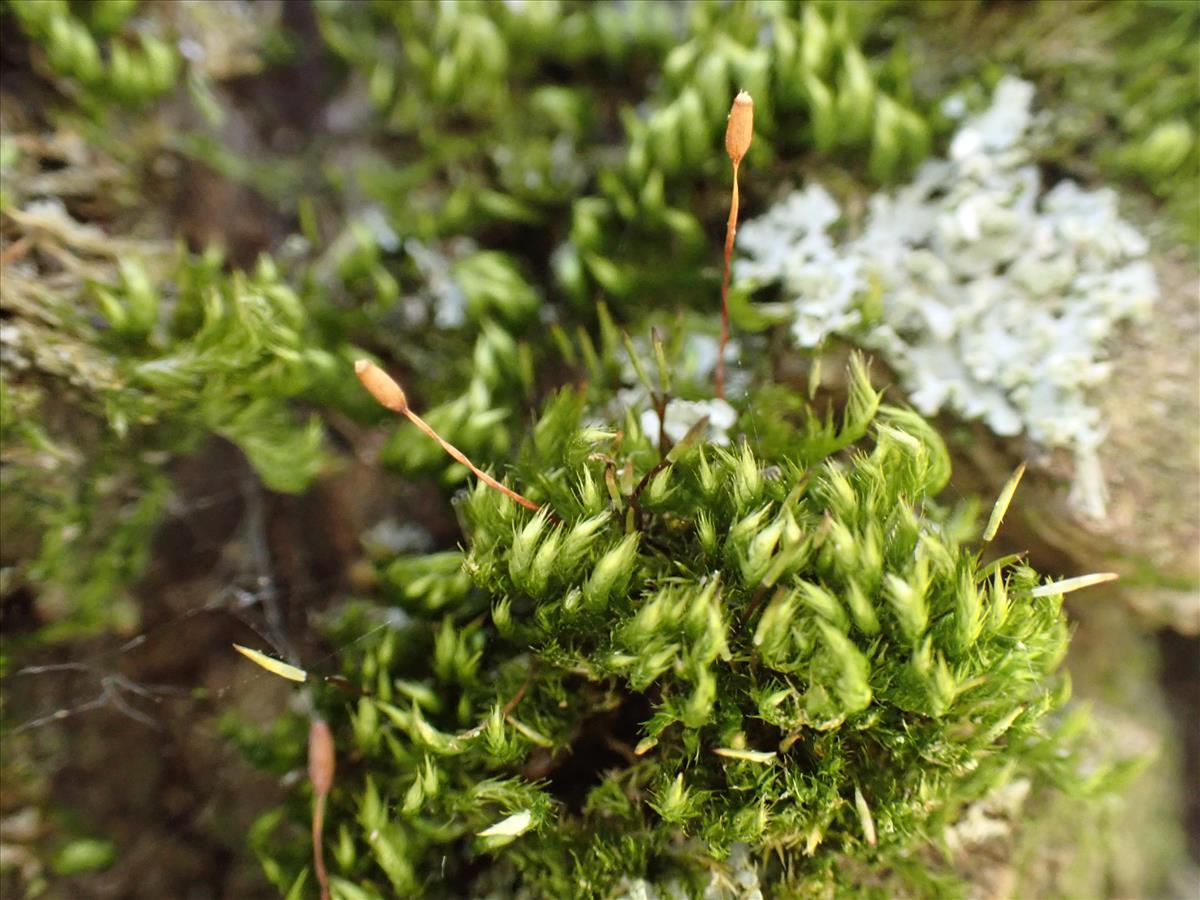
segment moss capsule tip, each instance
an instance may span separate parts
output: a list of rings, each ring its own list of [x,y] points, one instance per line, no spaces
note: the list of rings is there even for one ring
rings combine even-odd
[[[354,365],[355,373],[364,386],[381,405],[393,411],[403,413],[408,410],[407,398],[403,390],[396,381],[389,376],[378,366],[368,360],[360,359]]]
[[[741,91],[734,99],[729,116],[726,134],[726,150],[734,165],[738,165],[750,147],[753,135],[753,100],[749,92]]]

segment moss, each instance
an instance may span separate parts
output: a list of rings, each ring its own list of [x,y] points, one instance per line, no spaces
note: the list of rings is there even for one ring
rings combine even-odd
[[[1052,716],[1069,694],[1057,672],[1068,636],[1059,594],[1033,590],[1041,579],[1025,565],[987,565],[950,533],[934,497],[949,477],[944,447],[916,414],[881,404],[857,362],[850,402],[840,425],[803,413],[783,425],[788,435],[767,453],[741,428],[731,448],[705,442],[698,428],[664,454],[633,414],[607,428],[590,425],[587,394],[569,389],[549,401],[508,475],[542,511],[532,514],[481,484],[459,504],[466,540],[462,555],[404,558],[403,624],[354,642],[343,655],[344,675],[364,692],[348,709],[332,704],[339,747],[366,764],[339,782],[332,815],[345,835],[334,872],[373,896],[393,892],[461,896],[482,876],[539,896],[610,896],[624,879],[676,880],[699,891],[741,845],[779,896],[845,888],[930,843],[971,804],[1021,777],[1081,784],[1068,736],[1058,737]],[[454,560],[469,577],[450,585],[442,573]]]
[[[65,0],[6,0],[0,12],[14,16],[25,34],[38,49],[37,60],[51,77],[82,104],[95,108],[110,102],[143,107],[174,87],[179,77],[180,56],[166,36],[153,30],[158,23],[153,17],[144,19],[134,28],[139,6],[138,0],[96,0],[82,8],[74,8]]]
[[[955,894],[963,883],[937,849],[947,833],[1027,782],[1036,804],[1049,784],[1099,788],[1114,774],[1105,763],[1080,785],[1078,719],[1062,717],[1065,625],[1057,596],[1032,595],[1039,578],[1027,565],[985,563],[936,496],[949,475],[939,438],[912,412],[882,406],[860,371],[844,417],[815,416],[792,387],[771,383],[791,363],[744,329],[735,425],[712,414],[706,430],[686,431],[712,404],[703,367],[681,349],[716,328],[713,239],[727,211],[718,139],[735,89],[755,91],[759,130],[743,173],[748,211],[804,168],[834,169],[843,183],[895,181],[922,159],[946,123],[930,109],[945,85],[909,60],[914,6],[895,4],[693,3],[683,16],[669,3],[320,3],[272,7],[5,2],[6,27],[26,35],[15,60],[58,94],[21,120],[6,101],[0,168],[5,285],[0,426],[4,431],[5,593],[26,584],[62,629],[132,629],[139,611],[127,600],[170,499],[169,465],[215,434],[238,445],[268,488],[302,492],[382,418],[344,377],[359,345],[414,378],[414,401],[445,436],[554,513],[536,517],[478,490],[459,501],[464,547],[386,560],[374,600],[393,603],[383,628],[369,603],[330,628],[351,700],[319,683],[316,698],[335,726],[341,762],[326,843],[336,896],[615,893],[773,889],[780,896]],[[305,795],[248,835],[272,882],[292,897],[309,887]],[[402,428],[390,433],[380,459],[407,478],[435,475],[450,494],[466,473]],[[298,765],[303,726],[289,715],[268,735],[229,726],[230,738],[273,774]],[[256,196],[254,242],[238,240],[242,210],[215,203],[194,229],[175,205],[236,190]],[[1131,167],[1164,175],[1181,132],[1169,119]],[[625,354],[617,323],[654,324],[668,343],[662,364],[634,340]],[[657,446],[656,417],[668,416],[675,450]],[[765,331],[772,316],[742,308]]]

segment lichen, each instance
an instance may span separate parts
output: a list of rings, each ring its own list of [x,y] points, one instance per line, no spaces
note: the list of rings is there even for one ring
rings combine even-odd
[[[794,304],[793,335],[798,346],[814,349],[835,334],[878,352],[901,378],[914,405],[927,415],[948,408],[967,419],[981,419],[999,436],[1023,434],[1044,448],[1069,448],[1076,456],[1075,502],[1092,517],[1103,517],[1105,493],[1096,453],[1107,428],[1091,397],[1110,375],[1106,355],[1119,326],[1146,317],[1159,291],[1144,237],[1119,217],[1114,190],[1086,190],[1068,179],[1047,188],[1034,160],[1037,124],[1031,109],[1033,86],[1011,77],[999,82],[990,108],[964,122],[951,142],[948,158],[925,162],[907,186],[872,196],[861,230],[837,242],[830,229],[842,216],[834,199],[817,183],[793,194],[741,229],[736,274],[746,288],[779,282]]]

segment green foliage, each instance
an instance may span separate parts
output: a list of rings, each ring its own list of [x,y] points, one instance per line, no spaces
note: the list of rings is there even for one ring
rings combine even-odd
[[[926,155],[935,124],[915,86],[894,3],[762,3],[454,3],[317,0],[318,50],[337,56],[339,112],[366,93],[371,113],[327,148],[316,141],[295,157],[245,159],[227,147],[220,76],[191,66],[188,129],[119,149],[120,173],[69,152],[42,167],[35,140],[0,138],[5,260],[1,412],[5,589],[27,582],[56,625],[41,637],[137,621],[130,595],[172,494],[167,465],[215,434],[238,446],[268,489],[301,492],[328,463],[322,413],[385,422],[349,378],[352,342],[365,345],[404,375],[416,407],[442,434],[546,508],[536,516],[479,487],[460,500],[464,547],[385,561],[380,592],[396,606],[381,629],[377,609],[360,606],[331,628],[353,698],[318,696],[336,728],[340,767],[325,838],[337,898],[529,892],[546,896],[613,895],[632,877],[698,889],[745,848],[779,895],[863,889],[891,870],[918,893],[958,886],[915,860],[971,803],[1023,777],[1041,776],[1084,791],[1113,775],[1102,765],[1082,784],[1069,733],[1054,734],[1068,689],[1056,671],[1067,641],[1060,596],[1031,596],[1039,578],[1023,564],[984,565],[934,498],[950,476],[944,447],[926,422],[881,400],[857,365],[844,412],[818,415],[787,387],[750,382],[730,444],[701,428],[662,449],[643,416],[672,398],[706,398],[706,373],[684,372],[683,342],[715,321],[714,239],[727,212],[728,162],[719,146],[729,102],[739,87],[755,93],[757,130],[742,187],[765,194],[812,163],[846,165],[876,182],[896,178]],[[180,66],[170,4],[5,1],[39,74],[53,79],[90,151],[122,140],[103,130],[113,103],[142,109],[174,87]],[[130,238],[165,231],[140,170],[156,170],[167,149],[265,193],[301,230],[251,271],[235,271],[216,250],[195,255]],[[311,888],[306,799],[295,795],[288,810],[263,816],[248,836],[272,884],[289,897]],[[1194,158],[1174,104],[1122,164],[1168,185]],[[257,764],[279,775],[299,769],[304,727],[287,716],[266,735],[226,722],[226,732]],[[380,452],[383,464],[459,484],[467,473],[402,423]],[[647,318],[668,333],[666,350],[622,341],[615,322]],[[105,192],[135,197],[119,224],[85,214]],[[588,387],[559,391],[530,423],[534,397],[582,372]],[[748,373],[763,341],[746,340]]]
[[[350,213],[314,274],[332,294],[351,297],[376,327],[371,349],[394,358],[401,372],[438,370],[440,378],[420,385],[416,398],[423,415],[450,441],[478,460],[504,459],[518,440],[535,372],[561,363],[537,332],[541,322],[595,325],[595,300],[604,296],[618,319],[636,318],[649,306],[697,307],[712,315],[711,231],[728,213],[722,190],[729,168],[720,143],[731,98],[743,86],[756,96],[756,135],[749,162],[765,186],[791,171],[796,157],[811,152],[846,154],[881,178],[892,178],[926,155],[930,129],[910,77],[903,47],[877,30],[886,4],[737,3],[727,10],[700,3],[683,10],[669,3],[362,3],[328,0],[315,5],[322,39],[351,69],[350,90],[367,93],[374,115],[362,128],[371,145],[354,151],[355,165],[327,167],[334,195],[352,198]],[[385,463],[403,472],[435,472],[452,485],[466,473],[402,428],[384,450]],[[426,309],[413,321],[413,281],[434,288],[419,292]],[[315,195],[310,213],[332,202],[323,190]],[[411,326],[391,335],[401,311]]]
[[[116,847],[109,841],[90,839],[76,839],[61,848],[52,864],[55,872],[60,875],[73,875],[108,868],[116,858]]]
[[[0,14],[13,14],[25,35],[38,45],[49,72],[84,102],[97,105],[109,100],[130,106],[145,105],[171,89],[177,84],[180,62],[178,53],[168,39],[143,27],[129,27],[130,19],[138,12],[139,0],[95,0],[74,8],[65,0],[5,0]]]
[[[302,394],[335,375],[339,364],[329,352],[313,348],[306,314],[293,290],[281,281],[272,263],[263,259],[254,274],[222,275],[220,257],[210,254],[205,258],[185,262],[176,275],[180,289],[171,314],[158,329],[154,296],[144,277],[131,278],[124,271],[123,297],[101,292],[102,306],[124,351],[120,359],[121,389],[105,397],[105,414],[118,434],[132,423],[147,425],[165,422],[184,431],[213,432],[240,446],[268,488],[288,492],[302,491],[320,469],[322,432],[315,418],[299,428],[286,409],[286,399]]]
[[[1116,50],[1100,84],[1085,75],[1068,81],[1080,98],[1118,123],[1121,145],[1103,157],[1113,169],[1138,177],[1186,228],[1181,233],[1194,239],[1200,232],[1200,137],[1197,133],[1197,111],[1200,107],[1200,40],[1200,10],[1195,4],[1163,3],[1138,4],[1125,2],[1106,10],[1108,34]]]
[[[238,445],[268,489],[290,492],[305,490],[325,463],[323,427],[315,417],[296,416],[289,402],[318,390],[344,364],[324,350],[297,296],[265,259],[253,273],[227,273],[219,253],[142,263],[131,254],[115,265],[94,267],[97,282],[78,286],[78,295],[55,296],[12,274],[4,306],[18,315],[6,320],[0,382],[0,435],[3,441],[4,530],[16,548],[38,543],[18,577],[39,589],[45,614],[67,631],[86,630],[103,624],[124,629],[135,625],[138,616],[125,593],[148,561],[154,529],[164,514],[169,493],[164,467],[173,455],[192,451],[211,434]]]
[[[533,515],[480,484],[459,505],[467,542],[463,552],[397,559],[387,572],[409,619],[345,653],[346,675],[367,693],[351,705],[338,730],[340,751],[367,763],[339,780],[332,819],[344,830],[334,872],[371,893],[468,894],[481,867],[545,896],[609,896],[622,878],[679,879],[698,888],[736,845],[745,844],[781,890],[810,890],[832,875],[827,864],[845,857],[883,866],[940,834],[966,804],[1031,771],[1071,782],[1073,769],[1049,717],[1068,695],[1056,672],[1068,642],[1060,596],[1033,597],[1039,576],[1024,564],[987,566],[951,534],[932,498],[949,476],[944,447],[927,425],[907,410],[883,406],[856,362],[848,411],[840,425],[803,414],[782,424],[790,438],[768,456],[756,451],[751,430],[726,447],[690,438],[663,456],[631,415],[619,431],[584,424],[594,414],[583,392],[568,389],[550,400],[510,470],[510,480],[544,509]]]
[[[872,175],[889,179],[927,155],[930,129],[915,100],[903,47],[869,60],[862,47],[876,20],[876,5],[736,4],[730,9],[698,3],[683,11],[669,3],[361,4],[331,0],[318,6],[323,37],[366,79],[384,131],[414,143],[420,152],[391,160],[367,158],[356,176],[362,189],[389,210],[389,219],[421,239],[480,231],[500,223],[544,229],[559,244],[553,258],[556,288],[582,309],[599,292],[624,305],[670,292],[682,302],[710,296],[710,287],[694,275],[707,250],[704,217],[717,211],[696,208],[697,190],[723,176],[728,164],[719,144],[732,96],[743,87],[756,97],[756,135],[750,163],[758,170],[799,151],[849,149],[868,158]],[[571,72],[569,88],[555,73]]]

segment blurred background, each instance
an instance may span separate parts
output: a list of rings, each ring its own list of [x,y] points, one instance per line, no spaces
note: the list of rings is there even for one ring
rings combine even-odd
[[[304,739],[276,721],[293,694],[231,653],[235,641],[308,662],[332,661],[353,639],[364,608],[385,608],[405,584],[385,563],[397,553],[454,548],[461,538],[450,501],[465,475],[430,446],[405,440],[346,374],[364,350],[404,377],[415,407],[482,466],[504,461],[546,392],[574,377],[559,335],[599,329],[598,300],[631,335],[665,320],[696,336],[689,357],[698,372],[714,366],[729,172],[721,141],[731,98],[743,88],[755,96],[755,142],[741,170],[743,223],[734,272],[731,392],[771,386],[837,398],[847,352],[867,348],[879,383],[935,420],[956,461],[950,495],[986,510],[1019,461],[1030,467],[999,543],[1056,577],[1111,570],[1122,577],[1069,603],[1075,634],[1068,663],[1077,696],[1125,754],[1146,760],[1133,784],[1081,823],[1077,809],[997,810],[959,863],[976,896],[1197,896],[1200,836],[1200,5],[1184,0],[1129,2],[805,2],[198,0],[0,0],[0,678],[0,884],[6,897],[273,897],[281,892],[256,849],[302,773],[279,763],[271,747]],[[1035,839],[1016,840],[1013,825],[1026,814]]]

